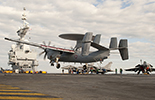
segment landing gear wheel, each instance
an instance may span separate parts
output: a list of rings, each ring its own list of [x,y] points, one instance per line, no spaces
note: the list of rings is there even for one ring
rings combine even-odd
[[[54,63],[51,63],[51,66],[54,66]]]
[[[83,68],[85,71],[87,69],[86,65],[84,65]]]
[[[138,76],[140,74],[140,70],[137,74]]]
[[[56,68],[59,69],[60,68],[60,64],[57,64]]]

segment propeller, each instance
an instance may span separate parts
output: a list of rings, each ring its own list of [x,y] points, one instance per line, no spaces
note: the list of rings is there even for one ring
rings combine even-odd
[[[45,53],[44,58],[45,61],[48,51],[47,47],[46,49],[45,47],[44,51],[39,54],[40,57],[43,53]],[[51,44],[50,40],[47,46],[44,40],[43,43],[46,47],[50,45]]]

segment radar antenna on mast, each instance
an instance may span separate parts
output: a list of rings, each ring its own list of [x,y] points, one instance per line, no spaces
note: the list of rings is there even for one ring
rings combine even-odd
[[[17,31],[18,35],[19,37],[20,35],[20,40],[23,39],[29,29],[29,25],[28,27],[29,23],[25,20],[28,19],[26,17],[26,13],[25,15],[26,8],[25,7],[23,8],[24,12],[22,15],[22,18],[21,18],[23,21],[23,27],[22,27]]]

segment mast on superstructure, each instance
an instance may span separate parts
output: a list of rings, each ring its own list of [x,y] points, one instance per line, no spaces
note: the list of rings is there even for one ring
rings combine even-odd
[[[29,23],[25,20],[27,19],[26,16],[25,11],[26,13],[26,8],[25,7],[23,8],[24,12],[22,15],[22,18],[21,18],[23,21],[23,25],[17,32],[17,33],[20,38],[20,40],[22,40],[26,34],[29,29]]]

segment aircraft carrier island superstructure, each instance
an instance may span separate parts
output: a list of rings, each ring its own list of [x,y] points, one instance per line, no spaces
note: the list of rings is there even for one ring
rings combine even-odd
[[[36,71],[36,67],[38,66],[38,61],[36,60],[37,54],[38,53],[33,50],[31,50],[29,46],[21,43],[17,43],[16,45],[14,44],[12,44],[11,49],[8,54],[9,56],[9,60],[8,64],[11,65],[12,69],[15,71]],[[29,29],[28,23],[29,24],[26,20],[26,18],[25,11],[22,15],[23,25],[17,32],[20,41],[26,41],[28,40],[24,39],[24,37]],[[24,11],[26,10],[24,7]]]

